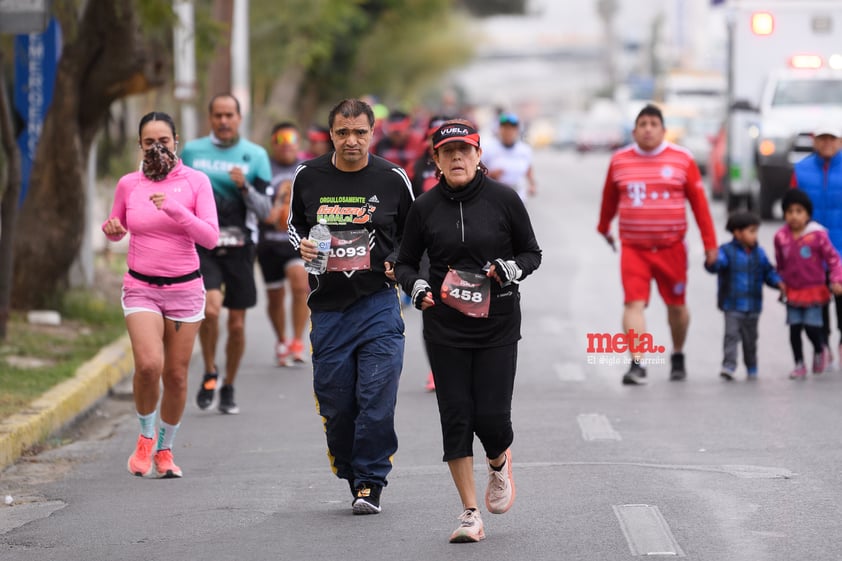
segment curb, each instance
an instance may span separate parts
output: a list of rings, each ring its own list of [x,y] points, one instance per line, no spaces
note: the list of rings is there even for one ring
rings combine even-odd
[[[103,348],[90,360],[80,366],[73,377],[53,388],[35,400],[25,409],[0,422],[0,470],[14,463],[26,449],[44,440],[86,412],[110,392],[112,388],[133,372],[133,360],[129,336],[125,335],[113,343]]]

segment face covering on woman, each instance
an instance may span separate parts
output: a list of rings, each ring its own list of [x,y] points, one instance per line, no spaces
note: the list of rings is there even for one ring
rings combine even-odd
[[[145,150],[142,167],[142,171],[145,176],[152,181],[157,182],[162,181],[175,166],[179,159],[161,143],[155,143],[149,149]]]

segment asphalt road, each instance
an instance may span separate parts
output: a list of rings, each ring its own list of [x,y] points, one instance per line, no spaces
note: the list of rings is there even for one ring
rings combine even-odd
[[[792,363],[783,308],[769,289],[760,327],[760,374],[757,382],[719,380],[723,320],[715,305],[715,277],[703,271],[701,242],[694,226],[689,232],[691,329],[686,350],[689,378],[683,383],[668,382],[668,355],[654,355],[648,387],[624,387],[619,382],[626,365],[609,363],[623,355],[588,355],[588,333],[619,333],[622,297],[617,257],[594,231],[607,156],[545,151],[536,155],[540,194],[528,203],[544,255],[544,264],[523,286],[524,322],[515,395],[513,462],[518,497],[506,515],[483,514],[488,538],[479,544],[451,545],[446,542],[461,508],[442,457],[435,397],[422,389],[428,368],[421,347],[419,313],[407,309],[406,358],[396,415],[400,445],[380,516],[351,516],[348,486],[330,473],[321,423],[315,411],[309,367],[281,369],[272,365],[273,337],[262,307],[248,313],[248,350],[237,385],[238,417],[199,411],[192,400],[202,372],[199,359],[192,363],[189,404],[176,443],[175,458],[186,474],[180,481],[130,477],[124,466],[139,431],[129,401],[104,403],[92,422],[68,444],[22,462],[0,475],[17,494],[13,507],[0,506],[0,559],[82,561],[93,559],[272,560],[357,559],[366,561],[480,559],[615,561],[644,555],[681,556],[698,560],[782,561],[838,558],[842,493],[838,431],[842,374],[834,372],[796,382],[786,379]],[[656,297],[648,311],[648,329],[656,344],[670,348],[665,309]],[[761,227],[761,242],[771,254],[771,238],[778,224],[766,223]],[[712,203],[720,239],[726,239],[722,204]],[[478,482],[484,482],[484,467],[478,462]]]

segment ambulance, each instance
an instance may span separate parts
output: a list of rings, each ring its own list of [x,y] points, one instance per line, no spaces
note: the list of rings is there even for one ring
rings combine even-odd
[[[742,207],[751,208],[767,219],[776,215],[777,202],[789,186],[793,164],[812,151],[812,131],[821,123],[842,127],[842,0],[731,0],[725,8],[728,28],[728,111],[726,123],[726,166],[725,191],[729,210]]]

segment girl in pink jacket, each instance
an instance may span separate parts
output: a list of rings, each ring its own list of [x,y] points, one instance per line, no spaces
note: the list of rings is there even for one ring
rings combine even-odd
[[[786,224],[776,232],[774,239],[775,251],[778,271],[786,287],[785,294],[787,305],[787,323],[790,327],[790,341],[795,361],[795,368],[790,374],[790,379],[805,379],[806,373],[803,356],[801,332],[805,331],[814,348],[813,374],[821,374],[826,367],[829,357],[823,334],[822,306],[829,302],[831,289],[836,294],[842,293],[842,261],[831,243],[825,228],[819,224],[811,221],[812,203],[807,194],[797,189],[790,189],[783,198],[782,205]],[[828,273],[830,278],[830,289],[827,284]]]

